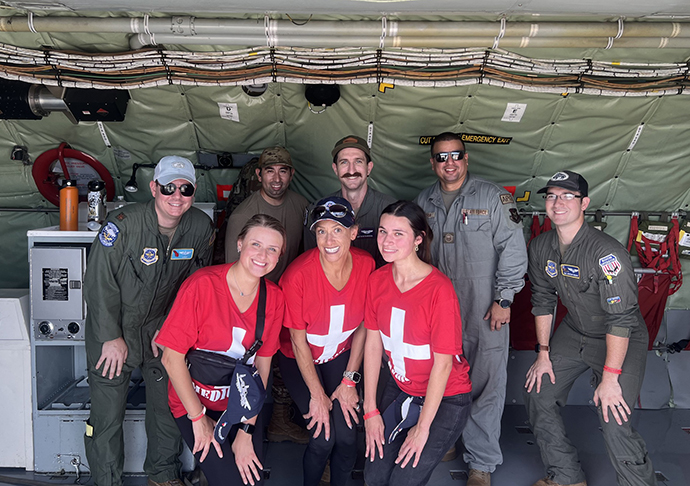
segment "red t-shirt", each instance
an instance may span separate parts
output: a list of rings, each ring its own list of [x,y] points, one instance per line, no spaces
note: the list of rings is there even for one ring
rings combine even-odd
[[[157,343],[185,355],[191,348],[217,352],[235,358],[241,358],[249,347],[254,343],[258,302],[258,290],[252,304],[244,313],[240,313],[232,297],[226,281],[226,274],[233,263],[202,268],[190,276],[181,286],[173,306],[156,340]],[[284,315],[284,299],[281,289],[275,284],[266,280],[267,291],[265,324],[262,336],[263,344],[256,355],[267,357],[273,356],[279,347],[279,335]],[[210,410],[224,410],[227,406],[229,387],[205,386],[193,380],[193,385],[202,404]],[[177,419],[187,413],[170,381],[168,389],[170,410]]]
[[[280,284],[285,296],[286,308],[285,329],[280,333],[280,349],[287,357],[295,358],[289,334],[288,328],[305,329],[315,364],[328,362],[350,348],[353,333],[364,320],[364,311],[368,277],[375,268],[375,261],[367,252],[351,246],[350,251],[353,265],[351,274],[345,287],[338,292],[329,282],[324,272],[319,259],[319,250],[315,248],[304,253],[292,262],[281,278]]]
[[[370,275],[367,299],[365,325],[366,329],[379,330],[391,372],[401,390],[413,396],[425,396],[434,359],[433,353],[454,355],[453,365],[443,396],[450,396],[471,391],[468,363],[462,355],[462,325],[458,300],[451,281],[436,268],[419,284],[404,293],[399,291],[392,274],[392,265],[388,264]]]

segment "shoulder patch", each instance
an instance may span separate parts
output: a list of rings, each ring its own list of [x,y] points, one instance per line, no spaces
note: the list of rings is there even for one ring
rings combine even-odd
[[[554,278],[556,277],[558,273],[557,270],[557,266],[555,262],[550,260],[548,260],[546,265],[545,270],[546,273],[549,277]]]
[[[617,259],[615,255],[610,254],[598,260],[599,265],[606,277],[613,277],[617,276],[620,272],[622,268],[621,264]]]
[[[509,209],[510,215],[510,220],[517,224],[521,223],[522,222],[522,218],[520,214],[518,212],[516,208],[511,208]]]
[[[503,193],[505,194],[500,194],[500,198],[501,202],[503,205],[510,204],[514,204],[515,202],[513,197],[511,194],[507,194]]]
[[[117,240],[119,236],[120,230],[113,222],[109,222],[102,227],[99,233],[98,237],[101,244],[106,247],[112,247]]]
[[[147,266],[157,262],[158,260],[158,248],[150,248],[148,247],[143,249],[143,252],[140,258],[140,261]]]

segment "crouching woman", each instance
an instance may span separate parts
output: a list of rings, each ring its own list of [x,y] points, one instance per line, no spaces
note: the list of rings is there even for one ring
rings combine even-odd
[[[271,367],[272,356],[279,349],[279,335],[284,315],[284,299],[280,287],[262,278],[275,267],[285,247],[285,231],[279,221],[267,215],[260,214],[251,218],[240,232],[237,243],[240,256],[237,262],[200,269],[185,281],[156,340],[164,349],[162,361],[170,377],[169,404],[183,438],[198,460],[210,486],[256,484],[262,481],[262,445],[260,412]],[[232,373],[232,383],[219,383],[217,375],[210,379],[199,378],[200,373],[208,377],[218,374],[228,357],[247,365],[248,373]],[[191,369],[186,365],[188,352]]]
[[[471,383],[468,375],[469,367],[462,355],[462,329],[459,304],[451,281],[428,262],[432,233],[422,209],[412,202],[399,201],[386,207],[381,216],[377,239],[379,249],[385,261],[389,263],[372,274],[369,280],[365,318],[366,336],[364,359],[364,417],[366,433],[366,454],[365,481],[368,486],[394,485],[399,486],[427,484],[437,464],[460,436],[469,416]],[[387,380],[378,409],[376,403],[382,353],[385,353],[393,380]]]

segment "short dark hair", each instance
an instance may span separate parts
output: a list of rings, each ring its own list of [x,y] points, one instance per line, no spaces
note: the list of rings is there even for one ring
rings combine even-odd
[[[435,145],[437,142],[452,141],[459,141],[462,145],[464,151],[466,152],[465,145],[460,134],[455,133],[451,132],[443,132],[435,137],[431,143],[430,150],[432,158],[435,155],[434,150]]]
[[[263,227],[274,230],[281,234],[283,240],[283,244],[281,250],[281,255],[285,252],[287,239],[286,230],[280,221],[270,215],[262,214],[256,214],[249,219],[242,228],[237,238],[238,241],[243,240],[251,228],[259,227]]]
[[[404,200],[400,200],[389,205],[384,208],[381,215],[388,214],[398,217],[403,217],[407,219],[413,231],[415,237],[422,236],[422,241],[419,246],[418,255],[421,260],[429,264],[431,263],[431,255],[430,246],[433,239],[433,233],[429,225],[424,211],[420,206],[413,202]]]

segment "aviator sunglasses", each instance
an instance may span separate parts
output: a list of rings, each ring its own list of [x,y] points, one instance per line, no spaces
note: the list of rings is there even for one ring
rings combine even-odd
[[[183,184],[177,187],[173,182],[163,185],[157,182],[160,189],[161,194],[165,196],[172,196],[179,187],[180,194],[184,197],[191,197],[194,195],[195,189],[194,185],[190,183]]]
[[[333,204],[328,207],[322,205],[314,208],[311,213],[312,221],[315,221],[319,219],[325,215],[323,214],[329,213],[333,216],[337,218],[342,218],[346,216],[349,211],[347,207],[343,205],[339,204]]]
[[[463,159],[466,151],[453,151],[451,152],[441,152],[434,155],[434,158],[437,163],[443,163],[447,161],[450,155],[453,161],[457,161]]]

